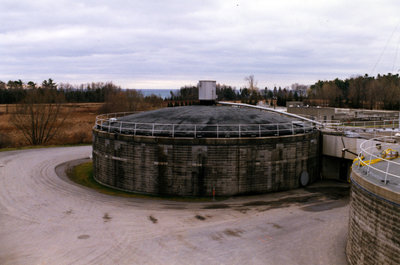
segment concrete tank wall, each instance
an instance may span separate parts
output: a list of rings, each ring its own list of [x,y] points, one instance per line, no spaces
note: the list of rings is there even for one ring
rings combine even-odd
[[[249,138],[236,138],[218,139],[214,138],[202,139],[137,136],[116,134],[95,130],[93,132],[93,149],[94,177],[99,182],[119,189],[143,193],[155,194],[189,196],[210,196],[214,186],[217,196],[243,194],[261,193],[291,189],[299,187],[299,177],[304,170],[309,173],[311,182],[318,177],[319,167],[319,132],[277,137]]]
[[[352,172],[352,183],[350,208],[349,231],[347,246],[347,254],[348,260],[351,265],[360,264],[400,264],[400,203],[395,201],[400,200],[399,194],[374,184],[365,179],[357,172]]]

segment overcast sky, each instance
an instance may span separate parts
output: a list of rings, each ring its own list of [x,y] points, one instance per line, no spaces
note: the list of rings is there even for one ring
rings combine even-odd
[[[139,1],[117,0],[85,0],[81,1],[63,0],[0,0],[0,81],[21,79],[25,82],[32,80],[39,83],[45,79],[52,78],[57,82],[68,82],[74,84],[89,82],[109,81],[126,88],[163,88],[174,89],[185,85],[196,84],[198,80],[209,79],[238,87],[245,86],[244,77],[253,74],[259,87],[288,86],[293,83],[312,84],[319,80],[350,77],[357,75],[400,72],[400,55],[398,51],[400,40],[400,2],[396,0],[339,0],[331,1],[283,0],[237,1],[223,0],[198,1],[190,0],[143,0]]]

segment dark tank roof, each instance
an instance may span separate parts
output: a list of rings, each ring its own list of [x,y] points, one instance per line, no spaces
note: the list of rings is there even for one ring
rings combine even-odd
[[[103,122],[99,129],[106,130],[110,132],[139,135],[175,137],[214,138],[258,137],[304,133],[311,130],[310,124],[305,125],[305,123],[296,119],[277,113],[245,107],[219,106],[208,106],[197,105],[190,106],[166,108],[129,115],[115,119],[112,119],[108,122]]]
[[[197,105],[193,106],[190,106],[166,108],[134,114],[120,118],[119,120],[140,123],[152,123],[175,124],[254,124],[288,123],[289,123],[295,119],[272,112],[244,107],[218,106],[208,106]]]

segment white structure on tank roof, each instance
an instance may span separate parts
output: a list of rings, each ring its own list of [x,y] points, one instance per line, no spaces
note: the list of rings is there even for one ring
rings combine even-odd
[[[215,102],[217,98],[216,93],[216,81],[206,80],[200,80],[198,84],[199,90],[199,98],[200,102],[206,102],[213,103]]]

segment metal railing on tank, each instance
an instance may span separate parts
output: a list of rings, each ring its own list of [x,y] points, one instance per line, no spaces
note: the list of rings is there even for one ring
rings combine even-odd
[[[364,136],[361,138],[375,138],[381,136],[394,136],[400,133],[399,124],[399,120],[397,119],[395,120],[386,120],[364,121],[356,121],[342,122],[336,121],[328,122],[324,122],[322,128],[330,130],[338,131],[348,133],[357,133]]]
[[[360,149],[361,151],[357,158],[353,162],[353,169],[361,171],[368,176],[376,178],[385,184],[396,181],[396,182],[400,181],[400,166],[399,159],[400,144],[396,143],[400,141],[400,137],[382,137],[370,139],[365,141],[360,144]]]
[[[324,127],[329,128],[350,128],[348,129],[356,128],[354,129],[361,128],[386,128],[391,129],[398,128],[399,126],[399,121],[400,120],[396,119],[394,120],[388,120],[368,121],[351,121],[345,122],[335,121],[321,122],[323,121],[320,122],[324,124]]]
[[[182,124],[142,123],[125,121],[120,118],[134,113],[123,112],[119,113],[103,114],[96,117],[95,128],[99,130],[114,133],[133,135],[155,136],[166,137],[179,137],[202,138],[230,138],[253,137],[279,136],[284,135],[291,135],[305,133],[315,130],[315,126],[311,122],[301,121],[293,121],[289,123],[254,124]]]

